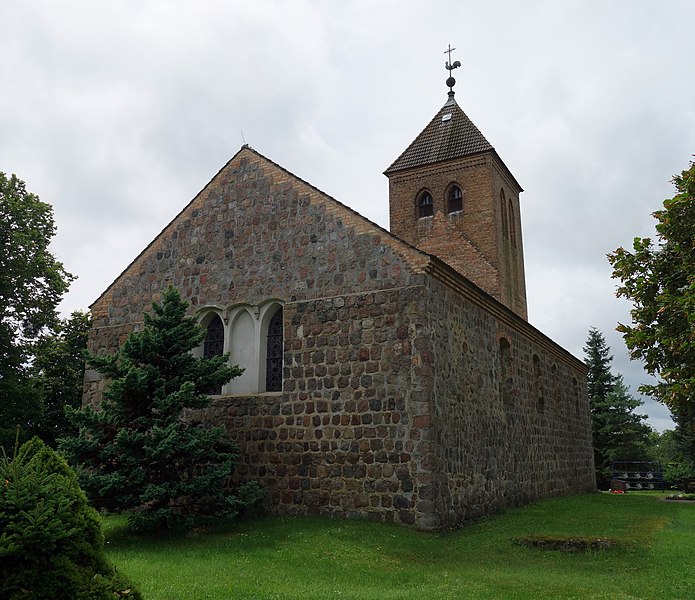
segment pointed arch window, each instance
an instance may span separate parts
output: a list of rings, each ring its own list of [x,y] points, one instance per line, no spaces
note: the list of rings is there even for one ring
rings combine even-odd
[[[273,392],[282,391],[283,351],[283,311],[280,307],[269,321],[266,340],[266,391]]]
[[[216,313],[207,325],[206,331],[206,336],[203,343],[203,357],[208,358],[216,356],[220,356],[224,354],[224,326],[222,320]],[[221,385],[206,390],[207,394],[218,395],[222,393]]]
[[[420,194],[417,203],[417,212],[418,218],[427,217],[433,215],[433,204],[432,197],[430,193],[425,191]]]
[[[458,185],[454,185],[450,187],[447,196],[447,208],[449,213],[457,212],[462,211],[463,207],[463,194],[461,189]]]
[[[206,358],[222,355],[224,346],[224,328],[222,320],[218,315],[214,315],[214,316],[207,325],[207,331],[203,347],[203,356]]]

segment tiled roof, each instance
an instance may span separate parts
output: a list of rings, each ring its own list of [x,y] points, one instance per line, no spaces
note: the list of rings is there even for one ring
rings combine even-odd
[[[399,157],[386,169],[385,174],[445,161],[480,152],[493,150],[492,146],[462,110],[452,96],[445,104],[425,128]]]

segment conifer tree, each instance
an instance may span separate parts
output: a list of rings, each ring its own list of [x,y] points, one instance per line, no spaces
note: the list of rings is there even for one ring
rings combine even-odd
[[[119,350],[111,356],[90,356],[88,362],[110,379],[99,409],[86,408],[80,411],[70,411],[72,420],[81,430],[77,437],[63,439],[61,447],[70,459],[81,467],[81,481],[86,492],[98,507],[130,511],[129,522],[133,528],[152,531],[192,525],[198,517],[208,514],[233,515],[242,507],[259,499],[261,494],[256,484],[248,483],[231,490],[227,481],[237,457],[236,449],[224,439],[224,428],[208,426],[191,411],[208,407],[211,400],[205,391],[224,384],[242,373],[241,368],[227,366],[228,356],[205,358],[195,357],[191,351],[202,343],[205,333],[194,318],[186,316],[187,306],[175,288],[169,287],[163,294],[161,304],[153,303],[151,313],[145,313],[143,330],[131,333]]]
[[[142,596],[113,567],[106,558],[100,520],[95,510],[88,505],[84,492],[79,488],[77,477],[64,460],[36,437],[22,446],[14,459],[0,456],[0,537],[0,598],[7,600],[48,600],[68,598],[75,600],[111,600],[118,598],[137,600]]]
[[[648,459],[651,428],[643,422],[647,417],[633,412],[643,403],[631,395],[621,375],[614,375],[611,371],[612,356],[602,333],[596,329],[591,328],[585,348],[585,362],[588,367],[587,383],[592,419],[592,430],[597,483],[600,489],[606,489],[610,483],[612,462],[624,460],[641,460]]]
[[[584,349],[585,355],[585,362],[588,368],[587,381],[587,388],[590,399],[605,399],[613,388],[616,378],[611,372],[611,364],[613,357],[610,353],[610,349],[607,346],[603,334],[595,328],[590,328],[589,335]]]

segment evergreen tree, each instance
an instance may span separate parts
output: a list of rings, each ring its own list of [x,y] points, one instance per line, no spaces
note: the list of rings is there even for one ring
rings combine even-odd
[[[81,467],[81,481],[86,492],[98,507],[130,511],[129,522],[134,529],[157,530],[190,525],[199,517],[206,514],[231,515],[261,497],[260,491],[255,483],[247,483],[232,490],[225,486],[237,457],[236,449],[224,440],[224,428],[208,428],[191,410],[208,408],[210,399],[206,391],[224,384],[243,371],[227,365],[228,356],[197,358],[190,352],[202,343],[205,332],[192,317],[186,317],[187,306],[175,288],[169,287],[163,295],[161,304],[153,303],[151,313],[145,313],[143,330],[131,333],[123,345],[113,356],[89,356],[88,362],[111,380],[98,411],[89,408],[69,411],[80,430],[78,437],[62,439],[61,447],[70,459]]]
[[[0,457],[0,525],[0,597],[7,600],[54,600],[60,598],[79,600],[112,600],[116,598],[141,599],[140,595],[107,561],[104,551],[104,541],[98,515],[88,504],[84,492],[80,489],[75,474],[61,458],[36,437],[22,446],[14,459]]]
[[[611,363],[614,357],[610,354],[610,350],[607,346],[603,334],[595,328],[590,328],[589,335],[584,349],[585,355],[585,362],[588,368],[587,381],[587,388],[590,399],[605,399],[613,388],[616,378],[611,372]],[[592,415],[594,407],[592,403]]]
[[[651,427],[644,423],[646,415],[635,414],[634,410],[643,404],[632,396],[620,375],[616,376],[611,371],[612,356],[602,333],[592,327],[584,348],[585,359],[588,369],[587,382],[592,418],[592,429],[597,483],[600,489],[607,489],[611,479],[613,462],[629,460],[645,460],[649,458],[650,438]]]

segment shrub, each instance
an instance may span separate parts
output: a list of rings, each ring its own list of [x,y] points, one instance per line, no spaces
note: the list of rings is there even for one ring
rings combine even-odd
[[[98,514],[90,507],[74,473],[64,460],[36,437],[21,447],[14,459],[3,456],[0,461],[0,598],[7,600],[102,600],[118,598],[141,599],[141,595],[108,562],[104,553],[104,541]]]

